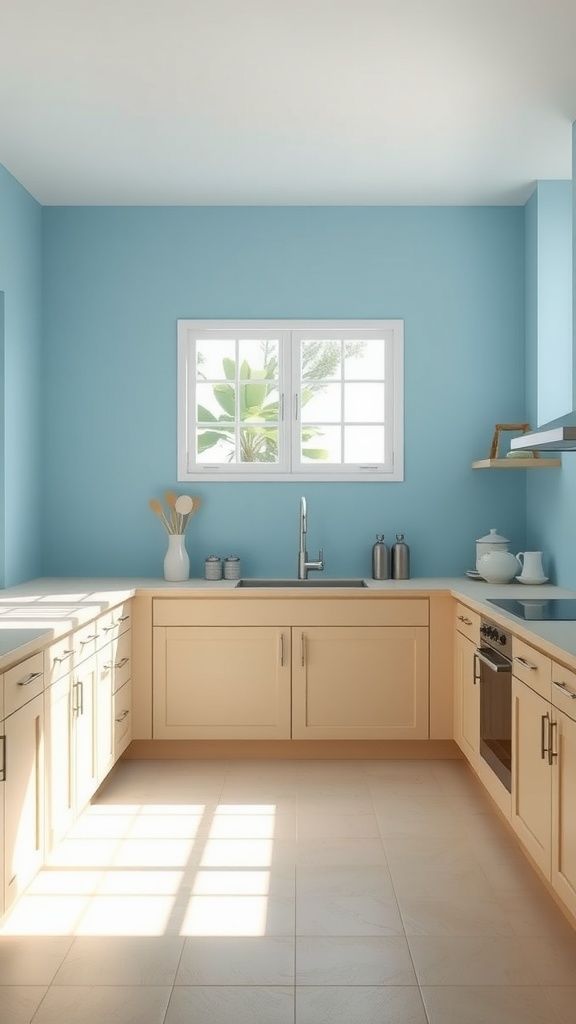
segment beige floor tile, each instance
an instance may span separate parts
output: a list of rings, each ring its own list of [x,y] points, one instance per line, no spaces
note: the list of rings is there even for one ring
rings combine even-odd
[[[174,896],[128,896],[120,895],[95,896],[90,899],[74,930],[74,934],[81,936],[130,936],[139,937],[164,935],[169,930],[169,925],[174,904]]]
[[[538,984],[548,986],[576,986],[576,933],[570,936],[557,934],[535,937],[519,937],[518,942],[533,971]]]
[[[163,1024],[170,993],[170,987],[114,986],[73,986],[54,986],[49,989],[34,1019],[34,1024],[105,1024]]]
[[[56,896],[92,895],[97,892],[102,884],[106,872],[102,870],[95,871],[76,868],[60,869],[48,868],[40,871],[30,884],[27,891],[29,895]]]
[[[30,1024],[34,1015],[47,991],[45,986],[0,986],[0,1024]]]
[[[534,973],[516,942],[507,937],[491,936],[488,942],[486,935],[469,936],[409,936],[408,941],[419,983],[423,985],[471,985],[534,985]]]
[[[289,985],[294,983],[294,936],[265,936],[261,937],[224,937],[186,938],[175,985],[196,986],[250,985],[254,986]]]
[[[236,936],[293,935],[295,926],[295,898],[264,895],[238,896],[199,896],[191,895],[180,928],[180,934],[186,936]]]
[[[14,937],[0,937],[0,986],[45,986],[50,984],[70,949],[73,939],[69,936],[37,937],[29,935]]]
[[[372,987],[368,986],[304,986],[296,989],[296,1011],[295,1024],[365,1024],[427,1024],[421,997],[417,987],[401,986]]]
[[[373,812],[369,814],[355,814],[333,811],[329,812],[318,809],[301,811],[298,815],[298,841],[304,840],[329,839],[379,839],[380,835],[377,823]]]
[[[415,898],[426,898],[432,892],[437,895],[451,894],[457,891],[473,893],[487,891],[489,887],[480,862],[476,860],[464,840],[450,836],[440,837],[431,836],[406,839],[384,839],[385,850],[394,886],[397,893]]]
[[[575,1010],[576,1006],[576,987],[564,986],[560,987],[545,987],[543,990],[553,1010],[555,1024],[573,1024],[576,1016]]]
[[[534,874],[532,884],[520,891],[506,891],[498,893],[498,901],[510,924],[513,933],[518,936],[545,937],[551,935],[565,936],[571,940],[575,933],[562,912]]]
[[[306,896],[296,898],[296,935],[332,936],[390,936],[403,934],[403,927],[395,898],[380,898],[372,896]]]
[[[351,794],[343,793],[336,795],[325,795],[317,796],[310,792],[306,791],[301,792],[298,797],[298,814],[302,816],[306,814],[369,815],[374,814],[374,805],[370,793],[367,788],[365,792],[355,792]]]
[[[298,867],[296,875],[296,891],[299,899],[305,899],[311,896],[370,896],[387,899],[395,897],[391,878],[387,865],[341,865]]]
[[[241,1024],[294,1024],[294,988],[285,986],[195,986],[191,987],[177,986],[173,990],[164,1024]]]
[[[296,985],[330,986],[334,985],[353,986],[416,985],[416,978],[406,939],[402,937],[367,937],[363,936],[315,937],[298,937],[296,941]]]
[[[269,839],[217,839],[207,838],[201,846],[199,844],[197,863],[200,868],[267,868],[295,864],[296,845],[293,841],[273,838]]]
[[[423,986],[421,990],[428,1017],[429,1024],[558,1024],[544,991],[538,987],[500,986],[496,987],[484,986]]]
[[[512,930],[509,922],[498,902],[484,891],[477,892],[452,892],[446,891],[441,895],[424,899],[411,897],[402,893],[397,896],[406,935],[488,935],[503,936],[512,935]]]
[[[139,938],[106,937],[79,937],[75,939],[53,981],[54,985],[75,985],[90,986],[94,985],[165,986],[173,984],[184,943],[183,939],[170,936]]]
[[[35,936],[72,936],[76,928],[92,898],[91,896],[50,894],[46,896],[24,894],[1,924],[0,936],[8,935]]]
[[[386,858],[383,845],[380,839],[343,839],[333,840],[322,839],[318,840],[302,840],[298,842],[296,852],[296,866],[333,865],[366,865],[386,864]]]

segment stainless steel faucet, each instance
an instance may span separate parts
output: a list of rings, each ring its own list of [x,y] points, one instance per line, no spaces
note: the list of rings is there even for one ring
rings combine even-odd
[[[323,554],[323,549],[319,550],[318,561],[308,561],[308,555],[306,547],[307,521],[307,512],[306,499],[301,496],[300,505],[300,532],[298,562],[298,579],[305,580],[307,578],[309,570],[323,571],[324,567]]]

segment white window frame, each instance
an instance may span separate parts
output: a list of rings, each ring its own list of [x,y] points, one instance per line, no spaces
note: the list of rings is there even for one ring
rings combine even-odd
[[[177,432],[178,440],[177,477],[179,481],[290,481],[356,482],[371,481],[396,482],[404,480],[404,324],[401,320],[204,320],[183,319],[178,321],[178,381]],[[192,425],[195,421],[195,343],[212,336],[237,338],[241,332],[249,332],[252,337],[259,331],[274,333],[281,341],[279,368],[281,387],[281,421],[280,460],[278,464],[257,464],[203,465],[195,460]],[[299,341],[303,333],[307,338],[317,333],[319,338],[346,336],[385,337],[385,410],[392,408],[392,415],[386,421],[386,462],[377,465],[351,464],[347,466],[317,463],[298,463],[300,443],[300,404],[299,381],[300,376]]]

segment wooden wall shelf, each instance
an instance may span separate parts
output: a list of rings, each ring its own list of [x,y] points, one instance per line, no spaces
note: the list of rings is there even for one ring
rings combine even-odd
[[[472,462],[472,469],[549,469],[561,467],[562,463],[560,458],[548,458],[515,459],[497,458],[490,458]]]

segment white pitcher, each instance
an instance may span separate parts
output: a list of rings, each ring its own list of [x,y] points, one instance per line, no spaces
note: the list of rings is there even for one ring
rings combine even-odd
[[[544,573],[542,561],[542,551],[519,552],[516,556],[522,567],[521,576],[531,580],[539,580],[544,577]]]

